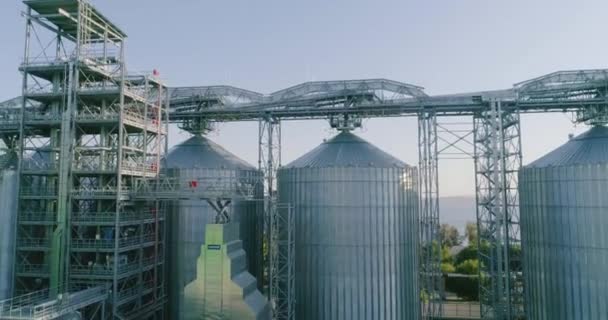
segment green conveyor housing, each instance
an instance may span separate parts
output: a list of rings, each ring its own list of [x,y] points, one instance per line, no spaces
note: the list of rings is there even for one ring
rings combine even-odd
[[[201,254],[197,262],[197,274],[196,279],[187,285],[184,292],[184,314],[179,318],[184,319],[263,320],[270,320],[270,307],[268,301],[257,289],[257,281],[247,270],[246,253],[243,249],[242,242],[239,238],[239,226],[236,222],[227,224],[210,224],[206,226],[205,241],[201,248]]]

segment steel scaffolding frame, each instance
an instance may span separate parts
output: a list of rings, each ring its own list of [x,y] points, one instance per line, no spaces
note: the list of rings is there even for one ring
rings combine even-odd
[[[258,120],[258,167],[264,176],[264,239],[268,246],[270,246],[271,236],[271,218],[273,211],[273,205],[277,202],[276,185],[276,172],[281,165],[281,124],[278,119],[270,117],[266,117]],[[265,257],[265,271],[264,273],[265,279],[258,279],[264,284],[263,287],[268,287],[271,273],[270,266],[270,250]],[[267,291],[270,292],[269,286]]]
[[[443,287],[441,269],[441,248],[439,212],[438,157],[437,116],[433,110],[421,113],[418,117],[419,182],[420,213],[420,246],[421,258],[420,268],[422,299],[421,304],[423,319],[433,319],[442,315]]]
[[[474,116],[475,150],[475,170],[480,271],[479,277],[480,289],[481,314],[483,319],[524,319],[523,300],[523,279],[521,267],[521,239],[519,227],[519,198],[517,186],[518,173],[522,164],[520,119],[518,110],[503,108],[500,100],[491,100],[489,110]]]
[[[295,311],[295,219],[292,206],[288,204],[279,204],[274,201],[271,205],[270,228],[270,279],[270,291],[269,295],[272,309],[272,313],[273,319],[280,320],[294,320],[296,316]]]
[[[263,172],[265,179],[265,194],[269,199],[274,199],[276,196],[276,172],[281,165],[281,123],[279,119],[268,117],[259,121],[258,152],[258,163],[259,169]]]
[[[445,291],[441,269],[441,246],[439,193],[439,167],[440,161],[470,159],[474,157],[473,128],[471,123],[459,121],[447,121],[446,117],[438,117],[432,109],[419,114],[418,119],[419,182],[420,194],[420,239],[421,261],[420,266],[422,299],[421,304],[423,319],[434,319],[443,316],[443,299],[445,295]],[[440,123],[440,119],[446,120]]]
[[[22,103],[18,136],[19,172],[20,188],[17,239],[15,295],[50,288],[51,298],[66,293],[57,288],[86,287],[111,284],[107,316],[111,318],[140,319],[161,316],[164,302],[164,209],[157,200],[130,200],[128,194],[136,179],[144,177],[152,179],[157,176],[161,158],[166,148],[167,97],[165,87],[155,76],[127,74],[124,57],[124,33],[104,17],[85,0],[49,1],[24,1],[27,7],[24,59],[20,69],[23,74]],[[93,315],[85,312],[86,319]]]

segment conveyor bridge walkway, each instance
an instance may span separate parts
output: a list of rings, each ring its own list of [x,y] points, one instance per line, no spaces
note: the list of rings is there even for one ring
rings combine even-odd
[[[104,285],[69,293],[62,294],[55,298],[51,298],[51,291],[47,289],[19,296],[6,300],[0,301],[0,320],[47,320],[58,319],[69,314],[95,304],[104,302],[108,297],[108,287]]]

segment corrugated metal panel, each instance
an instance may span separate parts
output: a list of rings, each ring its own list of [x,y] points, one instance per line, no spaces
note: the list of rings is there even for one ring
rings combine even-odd
[[[184,287],[195,279],[196,273],[196,262],[201,253],[201,246],[204,242],[205,236],[205,226],[210,223],[214,223],[215,211],[207,202],[199,200],[185,200],[175,203],[168,218],[169,222],[169,249],[168,253],[170,264],[169,272],[170,308],[171,319],[183,319],[183,293]],[[246,163],[216,144],[207,139],[200,137],[194,137],[184,143],[173,148],[167,157],[168,173],[184,181],[197,180],[201,181],[217,179],[246,179],[253,183],[262,181],[263,174]],[[234,222],[240,222],[240,234],[247,257],[248,271],[257,278],[260,285],[263,274],[262,245],[263,217],[263,201],[236,201],[231,204],[231,216]],[[257,186],[256,191],[257,197],[262,198],[263,194],[262,184]]]
[[[222,169],[234,169],[255,170],[254,167],[238,157],[212,141],[202,136],[197,135],[192,137],[180,144],[173,147],[168,153],[166,161],[169,168],[203,168],[207,169],[211,168]]]
[[[608,158],[608,128],[603,126],[595,126],[586,132],[572,139],[565,144],[537,160],[528,165],[528,167],[562,166],[567,165],[589,164],[604,163]]]
[[[416,187],[416,169],[409,167],[392,167],[392,160],[389,168],[334,167],[282,168],[278,174],[279,202],[293,205],[295,220],[295,240],[296,312],[298,320],[386,320],[419,319],[418,258],[418,197]],[[308,154],[305,161],[296,160],[295,164],[310,163],[321,164]],[[382,155],[360,154],[360,158],[377,159]],[[374,152],[375,148],[364,147],[359,149]]]
[[[14,255],[17,212],[17,181],[18,176],[16,170],[8,170],[0,171],[0,300],[12,297],[13,269],[15,264]]]
[[[308,153],[284,167],[285,168],[320,167],[376,167],[380,168],[397,167],[405,167],[406,164],[359,137],[347,131],[344,131],[320,145]]]
[[[606,197],[608,190],[608,153],[604,152],[608,144],[608,132],[603,128],[594,128],[581,136],[588,138],[571,141],[534,164],[521,170],[519,179],[521,215],[521,224],[526,301],[526,311],[529,319],[540,320],[575,320],[606,319],[608,312],[608,279],[605,272],[608,261],[608,201]],[[592,155],[592,159],[583,160],[585,154]]]

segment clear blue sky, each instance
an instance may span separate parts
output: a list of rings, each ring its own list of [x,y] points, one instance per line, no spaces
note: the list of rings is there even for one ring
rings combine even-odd
[[[604,68],[608,63],[608,43],[605,39],[607,1],[512,0],[508,1],[474,0],[366,1],[346,0],[268,1],[260,0],[250,1],[151,0],[105,1],[98,0],[92,2],[129,35],[127,54],[129,70],[159,70],[171,86],[229,84],[267,93],[304,81],[383,77],[424,86],[430,95],[510,87],[514,83],[561,69]],[[20,94],[20,76],[16,70],[23,50],[24,22],[19,14],[23,8],[19,0],[0,2],[0,27],[2,46],[0,52],[0,101]],[[531,161],[566,141],[568,133],[580,132],[585,128],[572,126],[566,114],[525,116],[522,121],[525,163]],[[412,164],[417,164],[416,124],[413,119],[368,120],[361,135],[390,153]],[[283,128],[284,162],[289,162],[333,134],[324,121],[286,123]],[[224,124],[212,138],[251,163],[257,163],[257,125],[252,123]],[[441,190],[442,195],[474,195],[473,169],[471,160],[443,162],[440,168]],[[185,139],[186,135],[172,132],[172,143]]]

